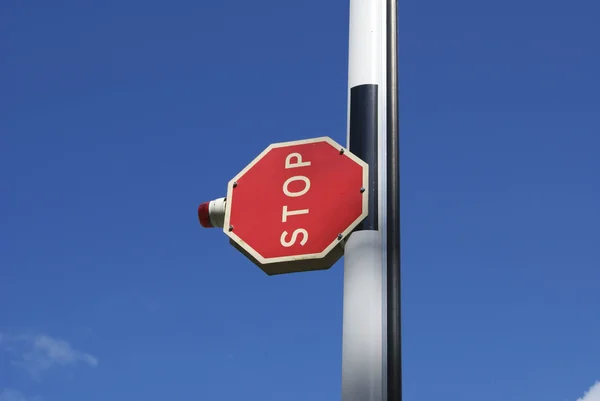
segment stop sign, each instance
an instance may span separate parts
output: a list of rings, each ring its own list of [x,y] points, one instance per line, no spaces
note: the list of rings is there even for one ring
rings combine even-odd
[[[368,214],[368,165],[328,137],[272,144],[228,183],[226,215],[223,230],[230,238],[230,242],[269,275],[330,268],[343,254],[342,241]]]

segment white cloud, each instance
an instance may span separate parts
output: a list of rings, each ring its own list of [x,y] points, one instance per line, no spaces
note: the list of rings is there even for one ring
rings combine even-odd
[[[51,360],[64,365],[67,364],[73,364],[79,361],[85,362],[91,366],[97,366],[98,363],[97,358],[89,354],[80,352],[73,349],[70,344],[63,340],[54,339],[46,335],[36,336],[34,344],[35,350],[44,355]]]
[[[3,341],[11,346],[3,348],[13,354],[13,364],[24,368],[36,378],[39,374],[55,366],[69,366],[83,364],[93,367],[98,366],[98,359],[90,354],[76,350],[66,341],[41,334],[36,336],[26,335],[12,337],[2,336]],[[1,398],[0,401],[6,401]]]
[[[31,397],[27,397],[21,393],[15,390],[8,389],[4,389],[4,390],[0,392],[0,401],[39,401],[42,399],[41,398],[37,396]]]
[[[83,363],[93,367],[97,366],[98,362],[97,358],[87,353],[81,352],[73,349],[67,341],[56,339],[46,335],[38,335],[32,340],[30,350],[23,354],[21,364],[26,367],[34,376],[57,365],[63,366],[74,365]]]
[[[583,397],[578,399],[578,401],[600,401],[600,381],[594,384]]]

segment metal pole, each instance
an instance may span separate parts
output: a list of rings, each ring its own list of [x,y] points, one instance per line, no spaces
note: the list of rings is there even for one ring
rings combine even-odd
[[[349,60],[348,81],[348,148],[370,165],[369,215],[348,239],[345,246],[343,318],[342,380],[342,401],[401,401],[400,275],[399,178],[397,58],[397,0],[350,0]]]
[[[348,149],[369,164],[369,215],[348,239],[345,245],[344,272],[342,371],[342,401],[382,401],[387,399],[387,360],[386,307],[387,289],[385,278],[387,255],[387,189],[388,182],[386,173],[387,133],[387,51],[386,46],[387,0],[350,0],[348,87]]]
[[[387,41],[387,103],[387,227],[387,269],[386,273],[387,295],[387,401],[402,401],[401,325],[401,265],[400,242],[400,214],[399,127],[398,80],[398,24],[397,0],[387,0]]]

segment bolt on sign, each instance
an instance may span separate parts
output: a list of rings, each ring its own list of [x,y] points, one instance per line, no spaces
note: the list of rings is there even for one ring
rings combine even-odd
[[[227,205],[223,230],[230,239],[230,243],[269,275],[328,269],[343,255],[343,241],[368,214],[368,165],[328,137],[272,144],[228,183]]]

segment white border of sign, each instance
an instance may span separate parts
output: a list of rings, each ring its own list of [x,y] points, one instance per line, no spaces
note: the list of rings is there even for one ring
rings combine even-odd
[[[351,233],[354,229],[368,214],[368,196],[369,190],[368,173],[369,165],[327,136],[309,139],[276,143],[270,145],[228,183],[227,198],[228,207],[226,207],[225,218],[223,228],[224,233],[259,262],[264,265],[275,263],[290,262],[303,260],[318,259],[325,257]],[[229,231],[231,206],[233,203],[234,183],[238,180],[266,155],[271,149],[321,142],[326,142],[333,147],[344,152],[342,156],[346,156],[362,167],[362,186],[365,190],[362,193],[362,213],[346,230],[342,232],[342,239],[334,237],[331,242],[324,251],[320,253],[272,258],[264,258],[244,241],[235,234],[235,231]]]

